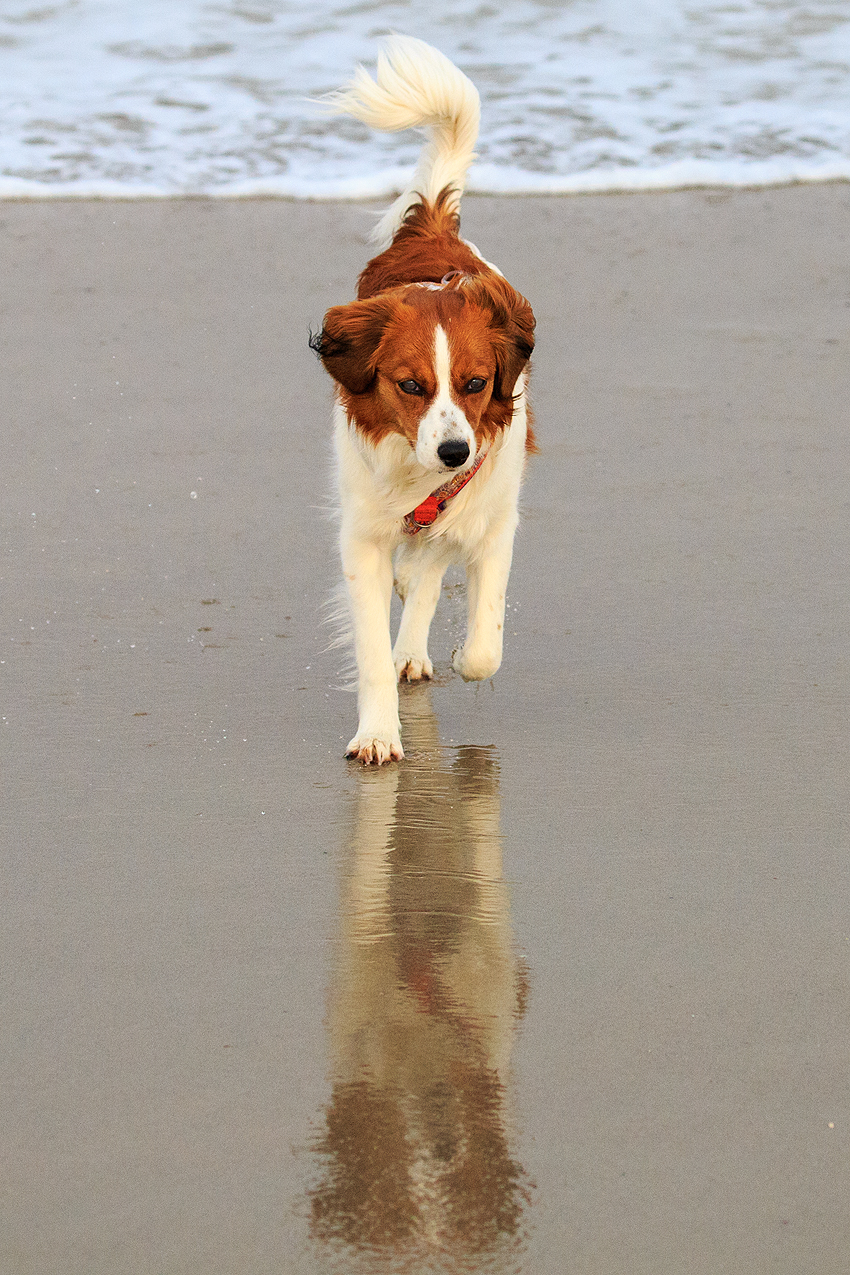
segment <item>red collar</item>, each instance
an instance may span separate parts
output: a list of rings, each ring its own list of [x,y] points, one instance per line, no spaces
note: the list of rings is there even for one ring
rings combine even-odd
[[[433,492],[411,512],[403,518],[403,528],[406,534],[414,535],[424,528],[430,526],[444,509],[451,499],[459,493],[478,471],[489,453],[489,448],[480,454],[471,468],[461,474],[457,474]]]

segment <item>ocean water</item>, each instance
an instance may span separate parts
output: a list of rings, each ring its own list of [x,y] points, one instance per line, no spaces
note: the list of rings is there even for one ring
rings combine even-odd
[[[415,134],[377,135],[355,122],[327,115],[313,100],[347,80],[356,62],[373,64],[380,37],[392,30],[419,36],[440,47],[474,80],[482,95],[482,133],[469,189],[487,192],[575,191],[719,184],[760,184],[850,177],[850,3],[846,0],[689,0],[516,0],[504,4],[458,0],[330,0],[322,6],[300,0],[0,0],[0,196],[274,194],[299,197],[380,196],[392,191],[412,166],[421,143]]]

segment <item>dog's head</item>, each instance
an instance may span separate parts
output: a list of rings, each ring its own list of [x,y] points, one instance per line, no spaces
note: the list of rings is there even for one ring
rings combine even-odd
[[[393,432],[406,438],[422,467],[440,473],[469,469],[478,454],[512,418],[515,384],[534,347],[534,319],[529,303],[499,275],[460,276],[443,285],[411,284],[327,311],[322,330],[309,341],[336,382],[340,398],[358,429],[374,443]]]

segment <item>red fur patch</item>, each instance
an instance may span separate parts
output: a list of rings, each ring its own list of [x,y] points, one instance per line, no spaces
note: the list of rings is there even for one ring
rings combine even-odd
[[[423,201],[410,210],[395,235],[390,247],[369,262],[359,277],[357,298],[371,297],[404,284],[423,282],[439,283],[449,273],[456,270],[468,275],[492,273],[489,268],[459,237],[459,218],[456,212],[447,211],[446,204],[450,191],[445,189],[433,205]]]

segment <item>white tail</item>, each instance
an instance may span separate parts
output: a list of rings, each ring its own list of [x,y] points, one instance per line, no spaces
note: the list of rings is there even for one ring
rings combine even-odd
[[[380,131],[396,131],[425,126],[429,136],[410,183],[381,218],[370,236],[382,247],[388,245],[407,212],[421,196],[432,203],[443,188],[449,187],[455,192],[448,206],[458,208],[478,134],[480,111],[479,94],[470,80],[445,56],[427,43],[412,37],[391,35],[377,59],[377,82],[360,66],[349,85],[326,98],[337,113],[348,114]]]

